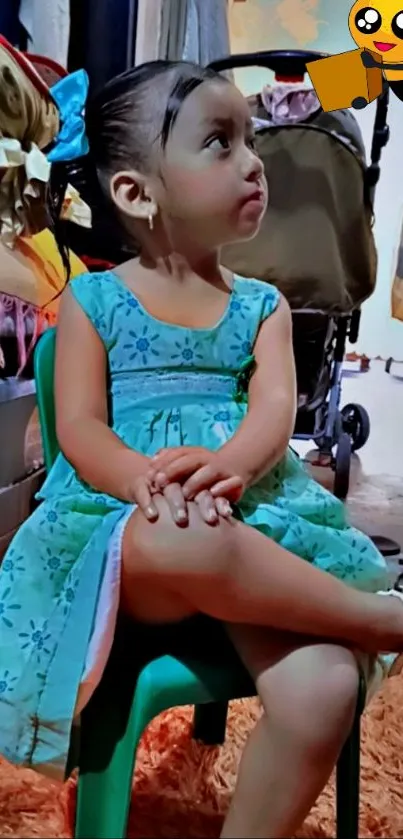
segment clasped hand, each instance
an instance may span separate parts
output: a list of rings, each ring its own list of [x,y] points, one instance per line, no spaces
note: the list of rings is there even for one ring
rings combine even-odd
[[[220,517],[229,518],[232,512],[231,504],[239,501],[244,490],[244,482],[241,476],[236,475],[220,452],[213,452],[202,447],[182,447],[162,449],[149,461],[147,472],[136,481],[135,499],[149,520],[154,522],[158,517],[158,509],[152,497],[159,492],[164,496],[176,525],[186,526],[188,519],[187,502],[192,501],[197,504],[203,520],[210,525],[216,525]]]

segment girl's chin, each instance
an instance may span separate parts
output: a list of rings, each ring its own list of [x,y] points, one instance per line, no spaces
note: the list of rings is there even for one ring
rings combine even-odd
[[[247,220],[243,218],[242,222],[237,225],[237,232],[234,231],[234,238],[240,241],[244,240],[245,241],[255,238],[258,233],[260,229],[261,221],[261,217],[253,219],[251,218]]]

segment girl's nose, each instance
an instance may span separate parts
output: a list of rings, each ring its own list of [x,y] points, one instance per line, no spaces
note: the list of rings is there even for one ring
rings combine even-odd
[[[244,172],[244,176],[245,180],[253,182],[258,181],[262,177],[264,170],[263,164],[259,157],[251,149],[247,149],[247,153],[245,157]]]

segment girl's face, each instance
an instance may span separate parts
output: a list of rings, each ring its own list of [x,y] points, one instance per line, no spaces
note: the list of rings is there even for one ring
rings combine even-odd
[[[160,176],[156,185],[156,198],[163,220],[181,239],[193,241],[201,246],[213,248],[232,241],[250,239],[257,233],[267,205],[267,187],[262,164],[255,151],[253,126],[246,101],[234,86],[223,81],[204,82],[184,102],[168,141],[165,152],[159,163]]]

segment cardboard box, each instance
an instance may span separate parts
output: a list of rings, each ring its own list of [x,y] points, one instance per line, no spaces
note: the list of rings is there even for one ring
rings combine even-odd
[[[353,107],[353,103],[357,100],[363,100],[362,105],[373,101],[381,95],[383,87],[383,78],[381,68],[365,68],[362,62],[361,55],[363,50],[358,49],[312,62],[308,62],[306,66],[314,88],[322,107],[325,112]],[[370,53],[377,59],[379,57],[374,53]]]

